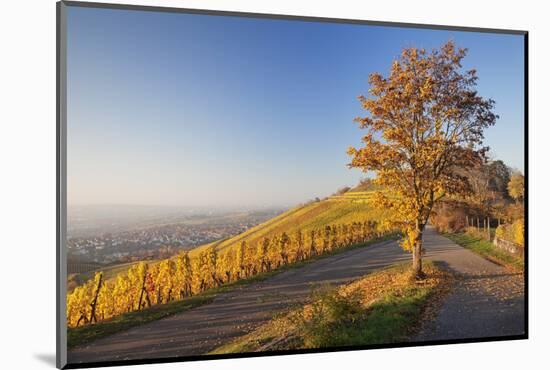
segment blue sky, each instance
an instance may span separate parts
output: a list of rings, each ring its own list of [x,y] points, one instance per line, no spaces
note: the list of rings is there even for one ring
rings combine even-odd
[[[355,97],[368,92],[368,74],[375,71],[387,74],[392,61],[403,47],[415,46],[429,49],[437,47],[450,39],[470,50],[463,67],[478,69],[480,94],[496,101],[497,124],[486,132],[486,141],[495,157],[523,171],[523,36],[294,21],[68,7],[68,204],[146,204],[192,206],[289,206],[317,196],[325,196],[342,186],[355,184],[362,175],[360,171],[347,169],[346,147],[359,144],[362,133],[351,120],[364,113]]]

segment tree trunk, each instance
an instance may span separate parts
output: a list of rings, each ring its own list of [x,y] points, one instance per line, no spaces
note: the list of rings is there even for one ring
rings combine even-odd
[[[418,235],[414,243],[413,252],[413,273],[415,277],[416,278],[420,278],[423,276],[422,265],[422,237],[423,231],[420,227],[418,231]]]

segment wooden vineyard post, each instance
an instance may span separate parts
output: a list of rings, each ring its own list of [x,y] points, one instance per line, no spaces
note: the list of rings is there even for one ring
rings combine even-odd
[[[97,302],[101,287],[102,281],[102,273],[100,273],[99,279],[94,298],[91,304],[91,306],[90,323],[97,322],[96,314],[96,310]]]
[[[140,296],[137,309],[138,311],[141,310],[142,302],[144,293],[146,293],[146,288],[147,270],[147,265],[145,265],[145,270],[142,285],[140,293]]]

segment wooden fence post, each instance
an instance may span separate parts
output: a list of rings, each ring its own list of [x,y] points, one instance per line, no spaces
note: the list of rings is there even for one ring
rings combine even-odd
[[[99,279],[94,298],[91,304],[91,309],[90,320],[88,321],[92,322],[90,323],[97,322],[96,311],[97,302],[102,284],[103,275],[104,274],[100,273]]]

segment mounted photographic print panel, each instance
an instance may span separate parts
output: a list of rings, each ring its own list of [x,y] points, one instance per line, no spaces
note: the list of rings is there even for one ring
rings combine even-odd
[[[58,368],[69,368],[228,358],[527,338],[526,284],[527,246],[527,126],[526,65],[527,32],[318,18],[90,3],[60,2],[58,14]]]

